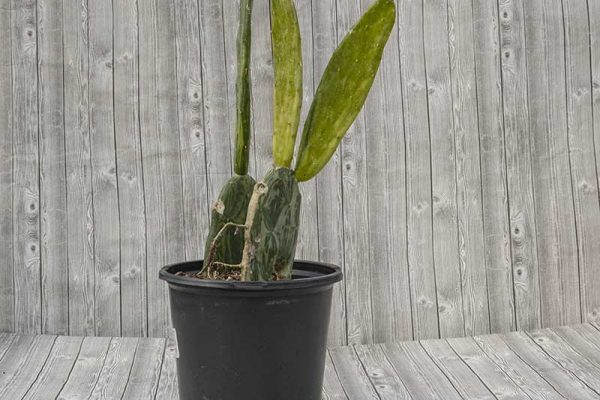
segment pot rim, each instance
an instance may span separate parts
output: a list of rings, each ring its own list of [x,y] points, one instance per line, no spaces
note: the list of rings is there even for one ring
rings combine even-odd
[[[170,284],[185,287],[203,289],[217,289],[229,291],[255,292],[264,291],[273,291],[316,288],[331,285],[342,280],[342,269],[335,265],[321,262],[300,260],[294,260],[293,272],[294,278],[290,280],[272,281],[255,281],[251,282],[208,280],[202,280],[189,277],[174,275],[178,272],[185,272],[189,271],[200,270],[204,260],[197,260],[168,265],[162,268],[159,272],[159,279],[164,280]]]

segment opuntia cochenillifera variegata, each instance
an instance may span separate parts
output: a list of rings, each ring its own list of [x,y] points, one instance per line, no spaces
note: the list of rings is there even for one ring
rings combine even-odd
[[[274,82],[273,152],[274,166],[261,181],[256,183],[253,178],[247,175],[250,134],[250,81],[249,77],[252,0],[240,0],[240,27],[238,33],[238,64],[236,146],[234,168],[236,175],[227,182],[211,212],[211,226],[206,243],[204,265],[199,277],[207,279],[238,279],[244,281],[265,281],[291,278],[299,226],[301,197],[298,183],[313,178],[326,165],[363,106],[377,73],[385,47],[395,22],[396,12],[394,0],[376,0],[347,35],[335,51],[324,73],[305,122],[294,169],[291,169],[302,101],[302,63],[300,33],[294,0],[270,0]]]

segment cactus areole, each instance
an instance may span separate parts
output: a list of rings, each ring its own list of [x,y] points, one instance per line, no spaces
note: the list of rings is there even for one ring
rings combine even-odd
[[[248,175],[248,164],[251,134],[251,88],[250,75],[252,0],[240,0],[240,24],[237,43],[238,59],[238,76],[236,86],[237,111],[234,176],[225,184],[211,210],[211,223],[205,246],[203,269],[194,276],[207,280],[268,281],[291,279],[299,225],[301,199],[299,183],[313,178],[324,168],[362,108],[377,73],[386,44],[395,22],[396,14],[394,0],[376,0],[345,37],[333,54],[323,75],[304,124],[294,169],[292,165],[302,103],[302,60],[300,31],[294,0],[270,0],[272,45],[274,77],[273,136],[273,168],[258,182]]]

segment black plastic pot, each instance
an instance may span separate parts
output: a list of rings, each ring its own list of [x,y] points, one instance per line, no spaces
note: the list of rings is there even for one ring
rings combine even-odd
[[[342,274],[338,267],[321,263],[298,261],[294,263],[293,280],[272,282],[247,282],[207,281],[174,275],[181,271],[197,271],[201,269],[202,261],[167,266],[160,271],[160,278],[169,283],[172,322],[175,329],[179,348],[178,369],[180,400],[317,400],[321,398],[327,336],[333,284],[341,280]]]

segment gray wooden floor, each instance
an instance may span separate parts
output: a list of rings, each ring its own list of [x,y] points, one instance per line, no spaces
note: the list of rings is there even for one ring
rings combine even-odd
[[[576,326],[471,338],[429,340],[332,348],[327,355],[323,399],[339,400],[396,399],[564,399],[600,399],[600,329],[599,325],[586,324]],[[0,399],[164,399],[178,399],[175,366],[176,350],[166,339],[130,338],[69,337],[61,336],[0,334]]]

